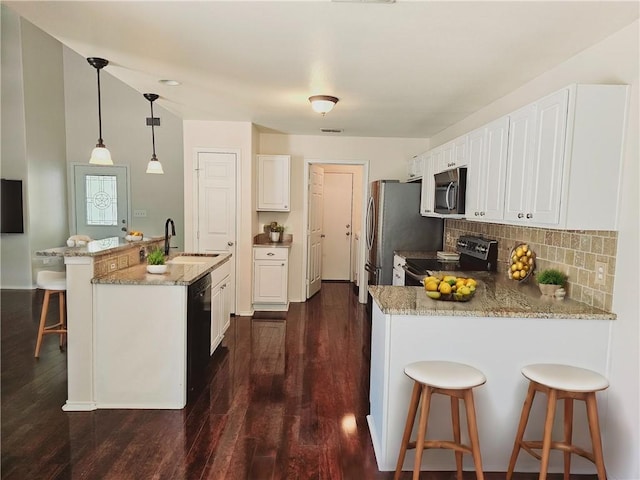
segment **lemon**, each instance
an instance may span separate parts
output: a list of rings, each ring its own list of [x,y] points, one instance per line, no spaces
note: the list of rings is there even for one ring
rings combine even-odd
[[[438,283],[437,283],[434,281],[430,281],[425,283],[425,290],[429,292],[430,291],[437,291],[438,289]]]
[[[511,258],[512,260],[512,262],[516,262],[518,260],[518,256],[514,253]]]
[[[436,291],[428,291],[426,292],[427,296],[428,296],[433,299],[438,299],[441,297],[441,293]]]
[[[531,257],[532,255],[532,251],[530,250],[529,249],[526,253],[527,257]]]
[[[521,279],[526,277],[527,273],[524,269],[519,271]]]
[[[452,279],[454,282],[455,285],[456,277],[451,275],[445,275],[443,279],[444,282],[448,282],[449,283]]]
[[[518,280],[520,277],[520,273],[519,271],[515,271],[512,273],[513,279],[514,279]]]
[[[468,287],[470,291],[470,292],[474,292],[476,289],[476,285],[474,284],[470,285]]]
[[[525,253],[529,250],[528,245],[524,244],[523,246],[522,244],[522,248],[521,246],[523,252]]]
[[[441,282],[438,288],[441,294],[450,294],[452,291],[452,287],[446,282]]]
[[[523,268],[523,262],[519,261],[516,264],[517,270],[522,270]]]
[[[461,286],[465,286],[466,285],[466,281],[465,279],[461,279],[459,278],[456,282],[455,286],[459,289]]]
[[[523,254],[524,253],[522,248],[520,247],[517,248],[515,253],[517,257],[521,257]]]
[[[471,291],[469,287],[465,286],[458,288],[458,293],[464,296],[472,294],[471,293]]]
[[[475,287],[477,284],[476,280],[472,278],[468,278],[466,282],[466,286],[472,287],[471,286]]]
[[[518,270],[517,266],[516,264],[512,264],[510,268],[513,273],[515,271]]]
[[[423,281],[425,284],[429,282],[434,282],[439,283],[440,281],[440,279],[434,276],[427,276]]]

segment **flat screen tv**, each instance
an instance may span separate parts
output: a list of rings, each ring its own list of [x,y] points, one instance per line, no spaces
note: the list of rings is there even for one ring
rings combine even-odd
[[[1,179],[0,189],[1,203],[0,228],[0,233],[24,233],[23,212],[22,180],[13,180]]]

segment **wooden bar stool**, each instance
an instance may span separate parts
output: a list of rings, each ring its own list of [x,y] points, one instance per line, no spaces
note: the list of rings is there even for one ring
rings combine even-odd
[[[44,271],[39,271],[37,277],[37,287],[44,290],[44,297],[34,357],[38,358],[43,336],[49,334],[59,334],[60,338],[60,349],[62,350],[65,337],[67,332],[66,321],[65,295],[66,289],[66,272]],[[49,301],[51,294],[59,294],[59,319],[58,323],[50,325],[46,325],[46,319],[49,305]]]
[[[552,364],[533,364],[523,368],[522,373],[530,382],[527,395],[525,399],[506,478],[510,480],[512,476],[520,449],[523,449],[536,458],[541,461],[539,480],[546,479],[551,449],[564,451],[564,480],[569,480],[571,460],[571,454],[576,454],[594,462],[599,480],[605,480],[606,476],[599,425],[596,398],[596,392],[606,389],[609,384],[607,379],[598,373],[585,369],[566,365]],[[573,400],[585,400],[592,445],[592,453],[572,444]],[[524,441],[523,439],[530,412],[536,392],[544,392],[547,396],[546,416],[542,441]],[[564,399],[564,441],[552,441],[552,430],[557,400]],[[533,450],[541,448],[541,454]]]
[[[400,478],[407,449],[416,448],[416,453],[413,474],[413,480],[419,479],[423,448],[437,448],[454,450],[455,454],[458,480],[462,480],[462,455],[467,452],[473,456],[477,479],[483,480],[482,465],[472,388],[486,383],[486,378],[482,372],[470,366],[458,363],[445,361],[421,361],[407,365],[404,370],[405,374],[414,380],[414,385],[394,478],[396,480]],[[454,441],[446,440],[426,440],[426,434],[431,398],[434,393],[446,395],[450,397]],[[470,442],[470,446],[461,443],[459,409],[459,399],[464,399]],[[419,420],[419,427],[416,441],[410,441],[417,410],[420,402],[422,402]]]

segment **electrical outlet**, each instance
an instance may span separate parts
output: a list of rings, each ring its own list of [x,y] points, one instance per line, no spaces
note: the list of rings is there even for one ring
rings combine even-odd
[[[133,212],[133,216],[136,217],[147,217],[147,211],[143,209],[138,209],[140,210],[134,210]]]
[[[595,267],[596,275],[595,282],[593,282],[597,285],[604,285],[606,280],[607,271],[607,267],[606,263],[602,262],[595,262]]]

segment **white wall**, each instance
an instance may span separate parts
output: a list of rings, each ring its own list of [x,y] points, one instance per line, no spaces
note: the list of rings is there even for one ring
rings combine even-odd
[[[197,147],[236,150],[241,151],[237,172],[241,181],[240,200],[236,208],[239,214],[236,249],[236,292],[237,302],[236,315],[252,315],[251,301],[252,275],[252,242],[257,223],[257,215],[255,211],[255,181],[253,177],[253,160],[255,148],[253,144],[256,136],[253,125],[248,122],[228,122],[185,120],[183,124],[184,134],[184,175],[185,251],[193,251],[194,245],[193,195],[194,191],[194,153]]]
[[[608,391],[600,395],[604,414],[601,419],[604,440],[605,460],[609,479],[639,480],[640,476],[640,333],[639,323],[640,304],[637,292],[639,264],[638,247],[640,243],[638,233],[640,226],[638,215],[639,196],[638,185],[640,179],[638,137],[639,128],[638,113],[640,108],[639,89],[639,21],[634,23],[533,80],[520,88],[432,138],[432,144],[436,146],[571,83],[627,84],[631,86],[631,97],[624,153],[624,178],[622,189],[614,289],[613,310],[619,318],[611,324],[613,340],[611,347],[610,369],[608,375],[611,385]]]
[[[130,205],[131,211],[138,209],[147,211],[147,217],[130,218],[129,228],[145,232],[145,236],[164,236],[165,219],[173,218],[177,231],[171,245],[184,249],[183,166],[183,143],[182,120],[162,107],[163,98],[154,101],[154,116],[160,118],[161,125],[155,128],[156,155],[163,165],[164,175],[146,174],[146,168],[152,154],[151,127],[146,125],[146,118],[150,116],[150,103],[141,94],[154,92],[138,92],[109,74],[109,65],[100,74],[101,86],[102,130],[104,142],[111,153],[114,165],[129,165],[131,190]],[[97,86],[96,71],[84,58],[68,48],[63,47],[64,61],[67,163],[87,163],[98,138]]]
[[[305,293],[302,288],[305,270],[302,261],[302,241],[304,240],[303,211],[304,188],[306,184],[304,177],[304,160],[309,159],[328,162],[356,160],[369,162],[369,181],[380,179],[406,179],[406,160],[429,149],[429,141],[424,139],[387,138],[320,136],[270,134],[262,133],[260,137],[260,154],[291,154],[291,212],[287,214],[272,214],[273,218],[287,226],[287,232],[293,234],[294,242],[290,252],[289,285],[289,297],[292,302],[304,301]]]

